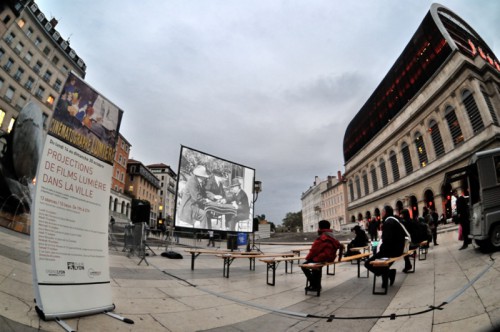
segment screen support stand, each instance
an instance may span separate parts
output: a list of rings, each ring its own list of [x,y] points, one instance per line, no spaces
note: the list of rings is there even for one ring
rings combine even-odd
[[[111,317],[122,321],[129,324],[134,324],[134,321],[128,318],[126,318],[111,312],[105,312],[103,313]]]
[[[62,320],[58,318],[55,319],[55,320],[58,325],[62,327],[65,331],[70,332],[75,332],[77,331],[73,329],[67,324]]]
[[[255,245],[255,232],[252,232],[252,246],[251,250],[255,250],[260,252],[261,254],[262,252],[259,247]]]

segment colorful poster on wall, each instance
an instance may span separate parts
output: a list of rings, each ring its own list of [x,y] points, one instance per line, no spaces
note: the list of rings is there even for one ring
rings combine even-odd
[[[32,212],[31,240],[32,246],[32,264],[37,312],[43,320],[80,316],[113,310],[109,271],[108,242],[109,202],[113,160],[117,137],[123,112],[98,93],[77,76],[70,74],[56,107],[43,148],[37,173],[35,194]]]

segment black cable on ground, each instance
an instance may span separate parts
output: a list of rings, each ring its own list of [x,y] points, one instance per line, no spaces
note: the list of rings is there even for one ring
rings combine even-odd
[[[458,291],[438,306],[431,306],[427,309],[417,312],[405,314],[397,314],[393,313],[389,315],[373,316],[358,316],[340,317],[333,315],[326,316],[310,314],[279,309],[269,307],[238,299],[206,289],[200,287],[186,280],[160,269],[154,265],[153,266],[167,275],[172,277],[200,290],[225,299],[263,310],[288,315],[306,318],[325,319],[329,322],[336,320],[349,320],[372,319],[388,318],[394,320],[399,317],[409,317],[424,314],[436,310],[443,310],[445,305],[450,303],[462,294],[469,288],[491,268],[496,260],[490,255],[491,263],[482,271],[478,275],[472,279]]]

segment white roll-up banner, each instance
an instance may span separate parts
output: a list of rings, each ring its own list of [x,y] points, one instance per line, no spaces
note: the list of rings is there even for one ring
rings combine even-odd
[[[123,112],[78,77],[71,72],[63,88],[49,126],[37,172],[34,198],[32,207],[31,242],[31,255],[36,306],[37,312],[42,319],[47,320],[75,317],[113,310],[114,306],[112,299],[109,268],[108,242],[109,201],[115,150],[120,125]]]

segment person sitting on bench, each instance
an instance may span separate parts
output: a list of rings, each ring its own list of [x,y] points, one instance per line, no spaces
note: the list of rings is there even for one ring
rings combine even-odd
[[[382,288],[387,288],[388,280],[390,278],[390,285],[393,285],[396,274],[396,269],[391,269],[387,271],[393,263],[388,266],[374,266],[369,262],[381,258],[387,258],[398,257],[402,255],[404,251],[406,233],[399,221],[393,215],[393,210],[391,206],[385,206],[382,211],[382,217],[383,221],[382,228],[381,244],[375,254],[370,257],[365,263],[366,268],[377,276],[382,275]]]
[[[344,256],[350,256],[358,254],[360,254],[360,250],[352,250],[352,248],[357,248],[364,247],[368,246],[369,241],[366,233],[359,225],[355,225],[350,231],[355,233],[355,237],[347,246],[347,251]]]
[[[333,237],[333,232],[330,228],[330,223],[326,220],[321,220],[318,224],[319,227],[318,232],[318,238],[313,243],[304,263],[304,264],[313,263],[333,262],[337,256],[337,252],[339,249],[339,262],[342,257],[343,251],[343,247],[338,240]],[[308,291],[319,291],[321,288],[321,279],[322,269],[309,269],[302,266],[302,269],[309,282],[309,286],[305,288]]]

